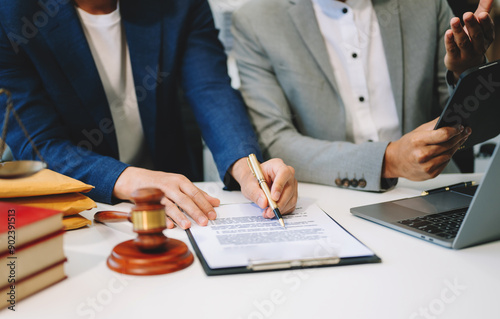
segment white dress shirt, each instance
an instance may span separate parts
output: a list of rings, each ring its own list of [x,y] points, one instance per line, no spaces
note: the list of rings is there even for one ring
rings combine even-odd
[[[130,56],[126,39],[121,20],[119,8],[109,14],[93,15],[79,8],[76,8],[82,23],[83,30],[89,44],[110,108],[118,144],[120,162],[143,167],[151,166],[146,146],[137,100],[132,72]]]
[[[326,45],[334,75],[338,86],[338,90],[344,104],[346,113],[346,121],[347,141],[358,143],[369,141],[390,141],[399,139],[401,135],[401,130],[392,89],[377,17],[370,0],[348,0],[344,3],[336,0],[312,0],[317,20]]]

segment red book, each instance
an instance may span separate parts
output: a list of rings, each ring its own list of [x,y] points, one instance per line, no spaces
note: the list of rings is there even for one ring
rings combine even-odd
[[[15,253],[16,248],[33,241],[53,233],[63,228],[62,219],[62,212],[53,210],[32,207],[4,202],[0,202],[0,255],[6,252]]]
[[[0,266],[0,293],[6,298],[0,298],[0,309],[5,307],[15,311],[16,302],[65,278],[63,265],[65,260],[63,245],[63,237],[64,233],[62,221],[63,212],[4,202],[0,202]]]
[[[64,262],[67,260],[62,260],[39,271],[23,279],[7,285],[0,287],[0,294],[3,298],[0,298],[0,310],[3,308],[7,308],[10,310],[15,311],[17,306],[17,302],[31,295],[65,279],[66,277],[64,270]]]
[[[15,254],[8,251],[0,255],[0,287],[2,287],[10,282],[18,281],[27,277],[49,266],[66,259],[64,255],[63,246],[63,235],[65,231],[61,229],[60,230],[36,240],[15,248]]]

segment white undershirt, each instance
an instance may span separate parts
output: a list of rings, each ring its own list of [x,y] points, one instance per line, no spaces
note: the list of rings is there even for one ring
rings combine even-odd
[[[117,138],[120,161],[133,165],[145,167],[149,165],[149,158],[146,151],[144,134],[140,117],[132,72],[129,50],[121,21],[119,7],[114,11],[108,14],[98,15],[93,15],[77,7],[77,11],[81,20],[83,29],[100,76],[111,112]]]
[[[401,137],[401,130],[395,102],[391,86],[390,79],[377,17],[370,0],[348,0],[344,3],[332,0],[312,0],[317,20],[326,45],[340,95],[345,106],[346,114],[346,125],[347,141],[358,143],[369,141],[387,141],[396,140]]]

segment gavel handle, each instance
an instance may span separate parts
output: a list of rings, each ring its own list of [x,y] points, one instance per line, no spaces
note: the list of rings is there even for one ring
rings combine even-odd
[[[101,223],[110,223],[117,222],[130,221],[130,213],[117,211],[98,211],[94,216],[94,220]]]

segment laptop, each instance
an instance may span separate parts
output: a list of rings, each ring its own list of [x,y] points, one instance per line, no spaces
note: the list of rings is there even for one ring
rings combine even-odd
[[[416,197],[351,208],[351,214],[433,243],[453,249],[459,249],[495,240],[500,239],[500,158],[499,145],[497,145],[486,172],[478,186],[456,188],[452,190]]]

